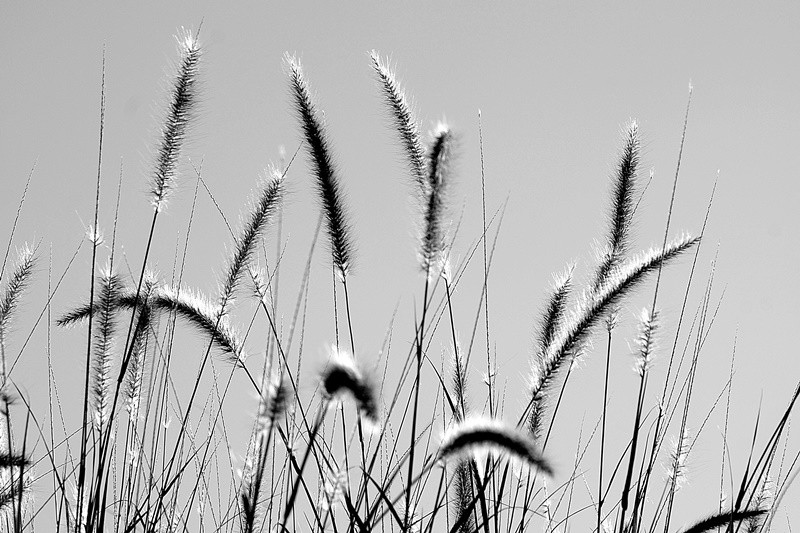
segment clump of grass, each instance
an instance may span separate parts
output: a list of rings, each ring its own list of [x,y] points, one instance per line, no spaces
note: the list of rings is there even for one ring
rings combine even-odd
[[[267,252],[268,228],[279,216],[289,165],[270,171],[236,234],[229,228],[234,242],[216,291],[187,289],[183,277],[195,202],[186,229],[186,246],[172,276],[161,279],[147,269],[158,218],[178,177],[181,153],[196,113],[201,48],[194,33],[179,36],[179,59],[151,178],[149,199],[155,207],[138,276],[114,271],[114,236],[107,270],[95,273],[100,247],[99,217],[101,174],[98,169],[88,301],[63,314],[55,323],[64,326],[87,326],[84,420],[76,430],[68,427],[57,383],[50,373],[51,412],[44,424],[27,404],[25,430],[13,431],[6,351],[9,326],[34,269],[35,251],[25,247],[0,299],[0,342],[3,378],[0,460],[0,517],[11,531],[33,530],[33,520],[48,508],[57,531],[390,531],[558,531],[581,521],[599,531],[638,532],[671,531],[673,506],[693,446],[711,412],[690,439],[686,429],[700,354],[716,312],[711,305],[713,270],[689,333],[677,328],[662,399],[653,406],[654,427],[648,428],[646,383],[651,380],[656,334],[667,319],[656,306],[662,268],[698,246],[701,238],[684,235],[669,241],[669,220],[662,246],[632,254],[641,135],[636,121],[626,127],[611,186],[609,222],[600,255],[581,292],[573,264],[555,279],[535,329],[530,381],[522,406],[506,400],[492,366],[487,289],[490,275],[489,230],[499,233],[499,219],[483,217],[483,232],[460,265],[449,261],[458,241],[446,232],[456,133],[441,125],[424,140],[411,101],[386,61],[372,51],[370,61],[413,186],[412,199],[419,205],[417,261],[425,277],[411,327],[393,318],[378,362],[364,349],[357,355],[348,284],[353,266],[354,241],[343,184],[323,118],[298,59],[287,56],[288,81],[319,201],[332,264],[336,342],[317,382],[301,382],[308,315],[320,312],[310,301],[314,236],[290,323],[277,298],[285,244],[279,231],[276,256]],[[713,530],[767,532],[798,468],[793,464],[785,472],[778,448],[789,449],[788,422],[800,392],[798,387],[759,455],[755,430],[747,466],[729,505],[683,531],[693,533]],[[551,436],[574,428],[555,425],[572,391],[567,386],[577,358],[594,352],[591,340],[604,328],[606,361],[602,402],[580,397],[589,412],[598,404],[601,422],[598,478],[583,460],[597,444],[579,429],[573,471],[561,468],[564,445],[547,447]],[[651,274],[657,274],[653,304],[641,316],[634,357],[640,385],[632,434],[606,435],[612,353],[617,354],[621,307]],[[459,346],[465,276],[480,245],[484,248],[481,295],[466,351]],[[232,389],[253,388],[258,403],[246,444],[240,441],[229,405]],[[482,310],[485,318],[487,369],[485,403],[477,402],[470,360]],[[176,330],[187,323],[207,346],[188,368]],[[34,467],[53,480],[44,502],[31,503]],[[340,348],[337,288],[343,286],[350,351]],[[257,306],[248,325],[238,323],[251,301],[235,298],[249,274]],[[653,469],[658,460],[667,462],[667,478],[658,491]],[[687,363],[674,357],[679,341],[695,345]],[[449,369],[433,347],[442,341],[453,348]],[[680,440],[671,447],[665,441],[679,412]],[[405,358],[389,354],[398,335],[408,350]],[[267,340],[257,347],[248,332],[267,331]],[[590,481],[596,481],[597,493],[578,503]],[[348,423],[349,402],[351,398],[359,415],[355,424]],[[102,80],[100,160],[106,95]],[[618,465],[608,477],[605,468],[614,449]],[[29,422],[38,430],[37,447],[30,447]],[[220,351],[228,365],[217,365],[211,350]],[[515,408],[516,425],[500,421]],[[214,199],[198,168],[197,180]],[[445,431],[437,446],[434,436],[438,427]],[[128,330],[118,324],[127,312]],[[362,419],[375,429],[365,434]],[[245,449],[241,459],[229,450]],[[620,465],[629,462],[623,481]]]

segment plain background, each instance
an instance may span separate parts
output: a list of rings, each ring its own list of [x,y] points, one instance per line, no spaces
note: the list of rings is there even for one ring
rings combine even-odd
[[[398,308],[397,357],[403,357],[411,338],[408,327],[423,284],[414,256],[415,214],[407,175],[368,62],[372,48],[390,57],[415,102],[423,131],[444,118],[459,135],[458,156],[450,200],[453,219],[463,219],[452,254],[462,260],[481,231],[478,109],[482,114],[488,216],[507,203],[489,280],[491,345],[510,418],[523,404],[534,325],[554,273],[575,260],[577,280],[585,281],[595,258],[592,244],[603,237],[607,197],[621,132],[630,117],[638,119],[643,137],[642,184],[652,168],[655,174],[637,214],[635,249],[661,244],[689,86],[694,89],[671,233],[699,232],[714,181],[720,177],[687,314],[697,309],[713,258],[718,253],[712,303],[723,298],[701,358],[692,428],[696,430],[726,382],[734,340],[737,345],[729,444],[735,478],[741,475],[760,406],[762,427],[773,427],[800,376],[795,338],[800,297],[798,228],[800,113],[800,7],[796,2],[546,3],[369,2],[111,3],[4,2],[0,8],[0,227],[9,235],[26,176],[36,166],[12,247],[39,242],[41,262],[8,346],[15,358],[33,329],[12,377],[42,414],[46,412],[45,322],[33,327],[45,302],[50,249],[54,278],[61,274],[92,219],[96,176],[101,56],[105,48],[106,103],[101,224],[110,243],[116,185],[122,164],[124,178],[117,242],[137,270],[150,217],[147,180],[175,50],[173,36],[181,25],[195,30],[202,21],[203,60],[201,106],[182,159],[180,183],[161,219],[151,266],[169,279],[177,250],[182,250],[196,179],[189,160],[198,167],[231,223],[246,213],[246,201],[266,165],[279,161],[282,146],[290,157],[300,144],[282,61],[285,52],[299,55],[325,116],[349,200],[357,247],[352,286],[358,352],[377,357],[394,309]],[[288,321],[318,214],[304,156],[290,169],[281,246],[285,246],[281,312]],[[717,407],[689,461],[688,483],[679,496],[677,526],[716,508],[721,450],[722,405]],[[184,282],[212,294],[231,242],[226,227],[201,187]],[[584,440],[596,423],[604,343],[600,335],[571,387],[556,454],[559,465],[572,465],[580,420],[584,419]],[[629,434],[635,381],[629,346],[638,313],[651,294],[652,283],[626,304],[612,370],[615,429]],[[315,255],[305,349],[309,373],[320,367],[334,335],[330,309],[330,276],[321,246]],[[64,402],[78,409],[83,333],[53,331],[53,359]],[[662,377],[691,257],[667,270],[662,299],[664,340],[653,374]],[[53,301],[54,315],[80,301],[87,292],[90,256],[85,245]],[[480,296],[481,259],[477,255],[457,299],[461,337],[468,339]],[[473,404],[483,405],[483,363],[471,372]],[[240,413],[254,411],[253,397],[243,394],[231,400]],[[796,487],[784,507],[796,522]],[[444,334],[431,355],[451,349]],[[475,346],[486,345],[481,321]],[[476,360],[485,361],[485,348],[476,348]]]

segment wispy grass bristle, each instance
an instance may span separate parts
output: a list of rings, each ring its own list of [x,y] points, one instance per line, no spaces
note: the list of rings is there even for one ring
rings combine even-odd
[[[334,346],[331,350],[331,355],[329,363],[323,372],[321,380],[326,394],[333,398],[344,393],[349,393],[355,400],[359,411],[371,422],[377,425],[379,421],[379,409],[376,389],[370,378],[358,367],[350,354]]]
[[[334,267],[343,280],[352,266],[353,245],[351,235],[352,231],[347,219],[343,188],[337,173],[322,119],[312,96],[300,62],[297,58],[287,55],[285,61],[289,69],[291,88],[295,110],[304,133],[304,137],[315,178],[316,187],[320,197],[324,213]]]
[[[438,452],[438,458],[444,460],[453,457],[461,457],[483,451],[496,451],[505,453],[515,458],[547,475],[552,475],[553,469],[547,460],[543,457],[530,436],[498,420],[484,417],[479,417],[466,420],[460,423],[455,424],[444,433]]]
[[[156,156],[155,169],[151,185],[151,201],[157,211],[162,209],[169,193],[173,187],[179,154],[185,140],[187,129],[192,119],[197,103],[197,89],[199,64],[201,55],[200,44],[194,35],[185,30],[176,36],[180,57],[176,76],[171,88],[170,98],[164,124],[162,128],[160,144]]]
[[[542,359],[562,324],[572,286],[572,274],[574,270],[574,265],[569,265],[564,273],[555,278],[554,285],[543,314],[539,322],[535,351],[532,365],[535,372],[542,366]],[[544,398],[542,394],[536,394],[532,400],[530,410],[527,420],[527,427],[530,434],[537,440],[541,437],[543,418],[543,402]]]

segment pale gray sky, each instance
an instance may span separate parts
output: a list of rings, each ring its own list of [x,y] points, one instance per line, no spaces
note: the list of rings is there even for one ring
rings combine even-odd
[[[661,243],[690,80],[694,90],[671,233],[699,232],[717,171],[719,182],[688,313],[694,314],[718,243],[714,301],[726,293],[702,356],[693,429],[697,428],[726,380],[731,349],[738,331],[731,451],[736,476],[741,474],[760,400],[764,427],[771,427],[800,377],[794,338],[800,289],[798,144],[800,140],[800,5],[794,2],[547,3],[373,2],[199,2],[75,3],[7,2],[0,7],[0,180],[0,225],[8,235],[27,174],[37,164],[13,244],[41,241],[42,261],[11,345],[16,354],[42,308],[46,292],[47,254],[52,244],[54,275],[60,275],[93,215],[101,55],[106,52],[106,114],[101,225],[110,236],[119,163],[125,164],[118,242],[137,270],[150,216],[146,184],[178,27],[202,28],[203,55],[201,105],[185,154],[199,167],[222,209],[236,223],[262,169],[279,158],[280,145],[291,155],[300,143],[281,59],[286,51],[299,55],[326,118],[351,208],[357,251],[352,290],[357,349],[367,357],[376,356],[395,307],[399,305],[394,350],[400,359],[411,341],[408,326],[423,284],[416,267],[408,180],[368,62],[370,49],[390,56],[415,102],[424,130],[444,117],[459,135],[457,171],[451,199],[453,218],[464,216],[453,254],[462,259],[480,232],[480,166],[477,113],[481,108],[489,215],[508,201],[490,278],[491,343],[497,354],[509,418],[519,410],[535,321],[554,273],[575,259],[578,279],[585,280],[594,261],[592,241],[603,236],[607,193],[622,128],[631,117],[639,121],[644,142],[641,178],[656,172],[638,213],[635,249]],[[282,313],[288,321],[318,214],[305,159],[299,158],[289,175],[283,237],[287,238],[281,299]],[[225,226],[201,188],[184,281],[212,294],[230,242]],[[188,158],[183,158],[181,183],[162,218],[151,264],[169,279],[176,249],[181,249],[196,179]],[[695,514],[713,510],[718,486],[721,418],[717,415],[706,425],[683,497]],[[325,343],[333,341],[329,280],[323,255],[315,256],[305,350],[309,375],[322,364]],[[601,337],[572,385],[567,412],[591,430],[596,420],[603,342]],[[13,377],[44,413],[44,324],[38,327]],[[612,368],[621,431],[628,432],[635,379],[622,335]],[[690,258],[669,269],[663,290],[664,350],[670,347]],[[81,333],[57,331],[54,335],[56,370],[67,394],[75,360],[80,360]],[[84,249],[54,300],[55,314],[84,297],[90,257]],[[461,339],[468,339],[480,292],[478,258],[457,297]],[[576,437],[564,416],[557,463],[571,466]],[[651,292],[650,284],[622,310],[622,321],[631,326]],[[474,405],[483,403],[482,365],[471,374]],[[433,343],[431,355],[449,350],[446,334]],[[232,400],[243,409],[255,408],[245,393]],[[663,376],[666,354],[662,352],[653,375]],[[486,343],[480,326],[477,347]]]

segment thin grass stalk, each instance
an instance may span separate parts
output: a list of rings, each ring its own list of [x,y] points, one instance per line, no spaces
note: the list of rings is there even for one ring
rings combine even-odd
[[[86,428],[88,419],[89,403],[89,394],[91,366],[92,334],[92,314],[90,313],[88,322],[86,363],[84,374],[84,394],[81,435],[81,447],[79,459],[77,511],[77,527],[82,527],[84,519],[83,512],[84,487],[86,476],[86,451],[87,437]],[[99,126],[98,155],[94,218],[92,246],[91,274],[90,283],[90,306],[93,306],[96,262],[96,255],[98,244],[97,237],[98,231],[101,175],[103,140],[105,113],[105,51],[103,51],[101,66],[100,109]],[[87,528],[92,524],[86,524]]]
[[[684,120],[672,190],[665,228],[662,249],[666,249],[670,228],[680,169],[688,122],[689,112],[691,103],[692,87],[690,83],[688,98]],[[630,486],[630,481],[637,449],[634,443],[631,449],[631,453],[628,472],[622,498],[623,504],[621,524],[624,522],[624,518]],[[650,315],[655,315],[662,270],[660,264],[657,273]],[[647,381],[644,374],[640,381],[640,402],[642,402],[645,394]],[[636,499],[633,512],[634,518],[634,524],[638,508],[639,500]],[[634,427],[634,441],[636,439],[638,432],[636,424]]]
[[[282,195],[282,186],[283,180],[282,176],[273,178],[264,188],[248,221],[240,238],[236,239],[236,250],[228,269],[223,286],[220,292],[220,306],[216,314],[215,330],[219,328],[231,298],[241,275],[241,271],[252,256],[253,250],[258,240],[262,235],[273,212]],[[175,445],[166,469],[165,482],[160,490],[160,499],[171,489],[177,478],[167,482],[170,477],[174,463],[181,445],[188,423],[188,418],[199,388],[200,379],[207,363],[214,340],[212,338],[209,343],[204,355],[196,377],[191,395],[186,407]],[[204,456],[208,450],[206,446]],[[251,380],[252,376],[247,372]]]
[[[634,420],[630,457],[620,504],[620,533],[624,531],[624,519],[629,503],[629,493],[631,486],[636,454],[641,420],[644,403],[648,372],[654,346],[654,332],[657,327],[655,310],[648,312],[645,308],[640,323],[640,333],[637,339],[638,351],[636,355],[636,370],[640,377],[640,385],[638,395],[637,408]],[[637,523],[637,505],[634,504],[631,521],[632,527]]]
[[[26,198],[30,183],[38,162],[38,158],[37,158],[28,174],[27,180],[16,211],[14,220],[10,231],[6,249],[4,255],[3,261],[0,267],[0,282],[1,282],[5,273],[5,269],[8,259],[21,212]]]
[[[423,356],[423,341],[425,333],[425,324],[428,307],[428,296],[433,269],[440,265],[443,246],[441,219],[443,212],[443,195],[446,184],[450,145],[452,139],[450,131],[444,126],[440,126],[430,147],[428,158],[429,163],[427,181],[428,185],[426,207],[424,215],[424,228],[420,248],[420,264],[426,275],[423,296],[423,305],[416,343],[416,373],[414,381],[412,419],[404,517],[405,528],[409,527],[409,518],[411,491],[415,453],[415,444],[419,399],[419,391],[421,384],[421,371]]]
[[[602,422],[599,467],[597,514],[597,533],[602,533],[602,510],[604,501],[603,488],[603,477],[605,453],[605,443],[606,427],[608,404],[608,388],[613,331],[617,325],[618,315],[618,310],[613,310],[606,319],[607,343],[605,372],[604,375],[604,385],[602,415],[601,414]]]
[[[713,277],[709,280],[706,291],[705,300],[703,304],[704,308],[701,318],[702,318],[698,331],[696,345],[692,360],[688,378],[688,384],[679,433],[682,436],[686,430],[689,409],[699,356],[701,333],[703,329],[711,288]],[[667,507],[667,513],[665,519],[665,533],[667,532],[671,519],[675,493],[677,488],[677,479],[673,477],[669,480],[669,485]],[[673,470],[677,471],[677,457],[673,461]]]

